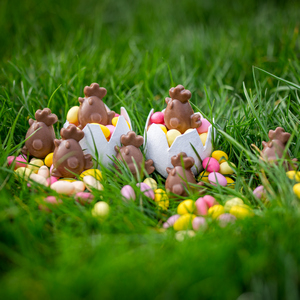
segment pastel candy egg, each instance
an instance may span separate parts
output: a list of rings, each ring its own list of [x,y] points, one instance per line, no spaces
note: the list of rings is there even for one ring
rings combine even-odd
[[[118,120],[119,117],[114,117],[112,120],[112,125],[116,127]]]
[[[38,175],[39,175],[47,179],[50,175],[50,172],[48,167],[44,165],[40,167],[38,171]]]
[[[155,197],[154,192],[149,185],[146,184],[142,182],[143,183],[137,183],[136,186],[138,186],[145,196],[154,200]]]
[[[220,167],[219,163],[218,162],[215,158],[209,157],[208,157],[204,159],[202,163],[203,168],[207,170],[206,171],[210,173],[214,171],[217,172],[219,171]]]
[[[300,183],[298,183],[293,186],[293,191],[298,198],[300,199]]]
[[[211,156],[217,160],[220,164],[227,161],[228,160],[228,156],[225,152],[220,150],[216,150],[215,152],[214,150]]]
[[[83,191],[85,190],[85,186],[84,182],[80,181],[76,180],[78,181],[71,182],[71,183],[75,188],[74,193],[84,192]]]
[[[258,198],[259,199],[263,198],[262,197],[265,193],[265,191],[264,186],[261,185],[259,186],[256,188],[255,188],[253,192],[254,196]]]
[[[78,118],[79,106],[72,106],[74,107],[70,108],[67,114],[67,121],[72,124],[75,124],[77,126],[79,125]]]
[[[206,218],[200,217],[195,217],[192,222],[192,226],[195,231],[198,231],[200,228],[204,230],[207,228],[207,223],[205,219]]]
[[[201,122],[202,122],[200,127],[197,128],[197,131],[199,134],[206,133],[211,125],[211,124],[207,119],[203,118],[202,117]]]
[[[169,205],[169,200],[168,196],[164,190],[160,189],[156,189],[155,192],[155,197],[154,199],[157,204],[161,209],[166,210],[168,209]]]
[[[108,128],[110,132],[109,139],[111,137],[115,129],[116,128],[112,125],[106,125],[107,129]]]
[[[51,166],[53,163],[53,153],[54,152],[50,153],[45,157],[44,162],[47,167],[51,167]]]
[[[163,228],[167,229],[168,228],[173,226],[176,221],[177,221],[180,216],[181,215],[177,214],[175,215],[174,215],[168,218],[168,220],[163,224]]]
[[[83,178],[88,175],[91,176],[100,181],[102,180],[102,172],[98,169],[89,169],[84,171],[80,174],[81,179],[82,178]]]
[[[208,211],[208,214],[214,219],[218,218],[218,217],[224,213],[225,213],[225,210],[223,206],[221,205],[215,205],[211,207],[210,207]]]
[[[55,182],[58,181],[58,178],[54,176],[50,176],[50,177],[46,179],[49,187],[51,185]]]
[[[31,173],[31,176],[30,174],[29,178],[37,183],[42,184],[40,185],[48,186],[48,184],[46,178],[42,176],[35,173]]]
[[[44,162],[40,159],[33,158],[32,160],[31,158],[29,165],[28,163],[27,168],[31,169],[33,171],[31,172],[37,173],[40,167],[44,165]]]
[[[206,133],[201,133],[203,134],[199,134],[199,136],[203,145],[204,146],[205,146],[208,134]]]
[[[109,212],[110,209],[108,204],[106,202],[102,201],[100,201],[95,204],[91,212],[94,217],[97,217],[104,218],[108,216]]]
[[[203,181],[209,183],[208,176],[210,173],[211,172],[208,172],[204,170],[204,171],[201,172],[198,177],[198,181]]]
[[[176,138],[177,137],[181,135],[181,134],[178,130],[174,129],[172,129],[166,132],[168,133],[166,135],[169,147],[171,147],[171,146],[175,140]]]
[[[136,196],[133,188],[129,185],[124,185],[126,186],[122,187],[121,191],[121,195],[126,199],[131,200],[129,199],[134,200],[136,199]]]
[[[195,201],[188,199],[189,200],[185,200],[180,203],[177,208],[177,213],[181,215],[187,214],[188,213],[192,214],[196,210]]]
[[[184,134],[194,131],[196,129],[190,128],[188,129],[184,132]]]
[[[195,232],[192,230],[183,230],[176,232],[175,236],[176,240],[179,240],[177,241],[181,242],[186,238],[191,238],[195,236]]]
[[[121,114],[115,113],[115,117],[119,117],[120,115]]]
[[[27,179],[30,175],[32,172],[32,170],[25,167],[20,167],[14,170],[15,174],[25,179]]]
[[[229,212],[232,207],[235,206],[240,205],[244,205],[244,203],[242,199],[237,197],[233,198],[227,201],[226,202],[224,206],[226,212]]]
[[[198,198],[195,203],[196,209],[196,214],[199,215],[207,215],[208,211],[208,207],[209,208],[206,202],[203,198]]]
[[[225,178],[227,182],[227,187],[233,189],[235,188],[235,182],[232,178],[225,176]]]
[[[229,213],[235,216],[236,218],[243,219],[247,217],[253,216],[254,214],[251,208],[245,204],[243,205],[232,206]]]
[[[218,219],[220,227],[224,227],[228,225],[230,223],[234,223],[236,219],[236,217],[235,216],[228,213],[225,213],[221,215],[218,218]]]
[[[227,185],[227,181],[225,177],[221,174],[217,172],[213,172],[209,174],[208,178],[209,182],[213,185],[217,185],[218,184],[225,187]]]
[[[192,227],[192,222],[196,215],[192,214],[183,214],[185,215],[181,215],[176,221],[173,226],[174,230],[178,231],[183,230],[187,230],[187,229]]]
[[[90,175],[88,175],[83,177],[83,181],[85,184],[88,190],[92,191],[92,188],[99,190],[103,190],[103,185],[97,180],[92,176]]]
[[[232,167],[237,167],[232,163],[229,164],[226,160],[226,162],[224,162],[220,164],[220,168],[219,172],[224,175],[229,175],[234,173],[234,169],[233,171]]]
[[[153,189],[154,190],[158,189],[157,188],[157,183],[153,178],[147,177],[149,178],[146,178],[143,182]]]
[[[167,129],[165,125],[159,124],[159,127],[163,130],[165,134],[167,133]]]
[[[27,162],[25,158],[21,157],[17,157],[17,158],[14,156],[8,156],[7,158],[7,162],[9,166],[13,163],[15,163],[14,169],[20,168],[21,167],[25,167],[27,166]]]
[[[90,123],[94,125],[99,125],[99,126],[103,133],[106,139],[107,138],[110,136],[110,130],[105,126],[101,124],[95,123]]]
[[[54,196],[47,196],[44,200],[45,202],[56,205],[60,203],[61,203],[63,202],[59,199],[58,199]]]
[[[209,195],[205,195],[203,198],[206,203],[207,204],[209,208],[213,206],[218,204],[218,203],[214,197]]]
[[[50,188],[56,191],[56,192],[60,194],[64,194],[69,195],[74,193],[75,189],[75,187],[70,182],[66,181],[57,181],[52,184],[51,184]]]
[[[297,172],[293,170],[291,171],[286,172],[287,177],[292,180],[294,180],[298,182],[300,182],[300,173],[299,171]]]
[[[155,112],[155,114],[154,112],[150,118],[150,122],[152,123],[159,124],[163,124],[164,122],[164,113],[160,112]]]
[[[75,196],[75,200],[82,205],[84,205],[92,202],[94,198],[94,197],[91,193],[87,192],[77,192]]]

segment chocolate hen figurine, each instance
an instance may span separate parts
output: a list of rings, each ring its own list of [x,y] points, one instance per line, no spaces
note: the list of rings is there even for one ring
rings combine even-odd
[[[93,167],[92,157],[90,154],[84,155],[83,151],[80,145],[79,146],[79,142],[84,136],[84,131],[79,130],[75,125],[71,124],[66,128],[62,128],[60,132],[62,139],[60,140],[55,139],[55,148],[53,156],[53,165],[54,167],[51,174],[52,176],[61,177],[76,177],[75,173],[76,174],[81,174],[85,169],[89,169]]]
[[[111,124],[111,121],[115,114],[116,113],[112,111],[108,112],[102,100],[104,96],[105,96],[107,92],[105,88],[101,87],[97,83],[93,83],[89,86],[86,86],[84,89],[85,98],[78,97],[78,101],[80,102],[79,113],[78,111],[79,128],[83,129],[87,123],[96,123],[100,124],[105,125]]]
[[[169,90],[169,94],[171,98],[166,98],[167,107],[164,113],[164,119],[166,126],[169,130],[172,129],[176,129],[183,134],[187,129],[193,128],[197,128],[201,125],[200,114],[195,114],[188,100],[191,98],[191,93],[189,90],[185,90],[182,85],[177,85],[174,89],[174,87]]]
[[[171,162],[174,168],[167,168],[168,176],[165,183],[165,188],[169,191],[180,196],[187,196],[187,190],[195,189],[195,187],[188,184],[192,184],[196,185],[197,183],[193,174],[191,170],[194,164],[194,159],[191,157],[187,157],[186,153],[182,152],[171,158]],[[203,182],[198,183],[199,187],[203,185]]]
[[[263,149],[261,152],[261,155],[262,159],[269,162],[273,162],[277,164],[277,160],[282,158],[289,160],[290,158],[289,154],[287,153],[286,153],[284,158],[283,156],[286,145],[288,142],[290,138],[290,133],[286,132],[285,131],[282,127],[278,127],[274,130],[270,130],[268,135],[269,139],[269,141],[268,142],[262,141]],[[286,168],[287,169],[292,170],[296,168],[297,168],[297,166],[291,163],[285,162],[284,164]],[[297,161],[297,159],[293,159],[293,161]]]
[[[117,153],[116,159],[125,163],[129,168],[132,174],[136,177],[138,172],[143,176],[141,172],[143,165],[144,158],[142,153],[139,148],[143,143],[144,140],[142,136],[137,136],[135,132],[130,131],[125,135],[123,134],[120,139],[122,147],[114,146]],[[153,165],[153,161],[150,159],[145,162],[144,168],[148,174],[153,173],[155,169]],[[115,168],[119,171],[119,167],[114,163]],[[134,160],[138,168],[138,171],[135,167]]]
[[[29,123],[30,127],[26,134],[26,139],[31,135],[32,135],[25,143],[25,145],[22,150],[22,153],[28,155],[28,154],[37,158],[45,158],[49,153],[53,152],[54,148],[54,143],[55,135],[53,126],[58,120],[57,116],[51,112],[50,108],[45,108],[42,110],[37,110],[35,114],[36,121],[32,119],[29,119]]]

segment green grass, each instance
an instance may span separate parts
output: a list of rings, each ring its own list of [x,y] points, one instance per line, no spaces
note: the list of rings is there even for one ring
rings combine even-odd
[[[299,96],[300,74],[298,25],[300,4],[296,2],[262,1],[164,1],[160,3],[151,1],[65,1],[61,3],[30,1],[3,0],[0,4],[0,85],[0,143],[0,292],[3,299],[103,298],[192,299],[235,299],[242,295],[241,299],[299,299],[299,202],[292,190],[293,182],[288,179],[282,166],[271,168],[259,160],[252,143],[262,150],[261,142],[267,139],[268,131],[282,125],[292,136],[289,155],[300,159],[300,100]],[[111,214],[102,223],[90,215],[92,206],[81,207],[70,197],[61,197],[64,203],[49,213],[40,212],[38,206],[46,195],[53,193],[36,185],[29,189],[25,182],[16,180],[6,163],[7,156],[20,151],[28,126],[28,120],[38,108],[50,107],[60,120],[54,127],[58,137],[69,107],[78,104],[78,97],[83,95],[83,87],[95,81],[107,89],[106,104],[118,112],[121,106],[127,107],[135,132],[142,134],[147,115],[152,107],[156,110],[165,108],[164,99],[173,85],[182,84],[191,91],[194,108],[210,120],[214,118],[218,132],[214,147],[228,153],[230,160],[238,166],[235,189],[217,188],[209,190],[221,204],[233,196],[240,196],[256,211],[255,217],[241,220],[223,229],[211,220],[206,231],[197,233],[195,237],[178,242],[172,229],[165,232],[159,230],[164,219],[175,212],[177,204],[173,202],[167,214],[163,216],[143,195],[140,203],[124,203],[120,197],[120,188],[125,184],[133,184],[135,180],[126,175],[118,178],[109,170],[103,169],[104,191],[95,193],[97,201],[102,198],[110,204]],[[256,201],[251,192],[262,181],[268,189],[268,205]],[[164,181],[158,174],[154,175],[163,189]]]

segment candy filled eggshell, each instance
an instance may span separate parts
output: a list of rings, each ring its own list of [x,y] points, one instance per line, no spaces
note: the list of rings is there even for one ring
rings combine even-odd
[[[179,153],[183,152],[194,159],[195,163],[191,170],[196,175],[204,169],[200,161],[211,155],[212,149],[212,133],[213,129],[211,125],[208,130],[206,142],[204,147],[196,129],[177,136],[169,147],[167,136],[158,124],[153,124],[149,127],[151,123],[150,119],[153,114],[154,110],[152,109],[149,114],[145,125],[144,138],[144,142],[146,159],[153,159],[155,169],[164,177],[167,178],[168,174],[166,170],[167,167],[172,168],[171,157]],[[196,149],[196,154],[194,149]]]

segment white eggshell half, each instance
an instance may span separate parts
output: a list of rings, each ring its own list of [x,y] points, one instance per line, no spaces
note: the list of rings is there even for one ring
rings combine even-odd
[[[126,110],[124,107],[121,107],[121,113],[119,118],[115,129],[108,143],[99,125],[95,124],[88,124],[82,129],[85,135],[83,139],[79,141],[79,143],[85,154],[91,154],[94,159],[98,159],[103,165],[107,167],[114,162],[109,158],[116,155],[115,146],[121,146],[120,139],[121,135],[125,134],[130,131],[132,127],[130,119]],[[67,121],[64,125],[65,129],[68,126]],[[130,124],[130,129],[129,127],[126,121]],[[107,107],[105,108],[109,111]]]
[[[195,162],[194,166],[191,168],[195,176],[203,169],[201,160],[202,160],[211,155],[212,151],[212,132],[213,128],[211,125],[208,130],[208,136],[204,147],[196,129],[190,132],[183,134],[180,136],[176,137],[170,148],[168,145],[166,135],[158,124],[152,124],[148,131],[147,130],[150,122],[150,118],[154,111],[154,109],[152,109],[149,114],[146,123],[144,134],[144,140],[145,154],[147,159],[153,159],[155,169],[165,178],[169,175],[166,170],[167,167],[173,168],[171,161],[171,157],[180,153],[183,152],[194,158]],[[201,159],[200,161],[193,148],[194,147]]]

